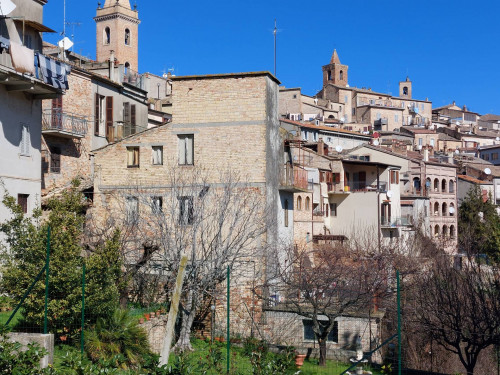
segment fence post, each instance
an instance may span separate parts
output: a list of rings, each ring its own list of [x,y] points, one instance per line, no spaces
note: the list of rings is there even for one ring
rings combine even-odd
[[[51,229],[49,225],[48,230],[47,237],[46,260],[45,270],[46,275],[45,288],[45,300],[44,323],[44,334],[48,334],[48,307],[49,285],[49,276],[50,254],[50,243]]]
[[[85,298],[85,292],[86,272],[86,268],[85,259],[83,259],[82,278],[82,304],[81,325],[81,355],[83,360],[84,352],[84,328]]]
[[[402,371],[402,350],[401,343],[402,339],[401,334],[401,308],[400,287],[400,274],[398,270],[397,272],[397,324],[398,346],[398,375],[401,375]]]
[[[227,372],[229,375],[230,367],[230,268],[231,267],[227,266]]]

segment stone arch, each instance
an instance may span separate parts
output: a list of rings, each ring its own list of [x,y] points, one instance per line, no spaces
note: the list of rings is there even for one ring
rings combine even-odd
[[[441,183],[441,191],[444,193],[448,192],[447,191],[447,183],[446,179],[443,179]]]
[[[442,205],[442,216],[448,216],[448,206],[446,202],[445,201]]]
[[[434,208],[433,212],[434,216],[439,216],[440,206],[439,208],[439,203],[437,202],[434,203]]]
[[[109,26],[105,27],[103,37],[103,44],[108,45],[110,44],[111,38],[111,31]]]
[[[299,195],[297,198],[297,210],[300,210],[298,211],[302,210],[302,197]]]

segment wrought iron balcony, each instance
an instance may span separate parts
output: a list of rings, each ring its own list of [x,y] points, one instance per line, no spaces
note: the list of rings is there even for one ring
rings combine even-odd
[[[293,166],[287,163],[284,167],[283,171],[283,175],[281,177],[281,190],[293,192],[307,191],[309,186],[308,177],[307,171],[297,166]]]
[[[84,138],[87,132],[88,125],[88,121],[87,117],[67,112],[57,109],[50,109],[44,111],[42,115],[42,133],[44,134],[57,136],[65,138]]]

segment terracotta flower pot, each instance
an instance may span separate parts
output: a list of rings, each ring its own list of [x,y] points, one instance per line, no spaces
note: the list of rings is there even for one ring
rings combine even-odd
[[[139,324],[143,324],[144,322],[144,318],[139,318]]]
[[[146,320],[147,321],[151,320],[149,319],[151,318],[149,313],[145,313],[144,316],[144,317]]]
[[[304,359],[305,361],[306,355],[304,354],[296,354],[295,359],[295,363],[298,368],[300,368],[304,363]]]

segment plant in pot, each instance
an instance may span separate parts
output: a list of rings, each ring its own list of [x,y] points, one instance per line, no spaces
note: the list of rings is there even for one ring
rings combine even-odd
[[[300,368],[304,363],[305,357],[306,359],[306,354],[301,354],[297,351],[296,350],[295,359],[295,363],[298,368]]]

